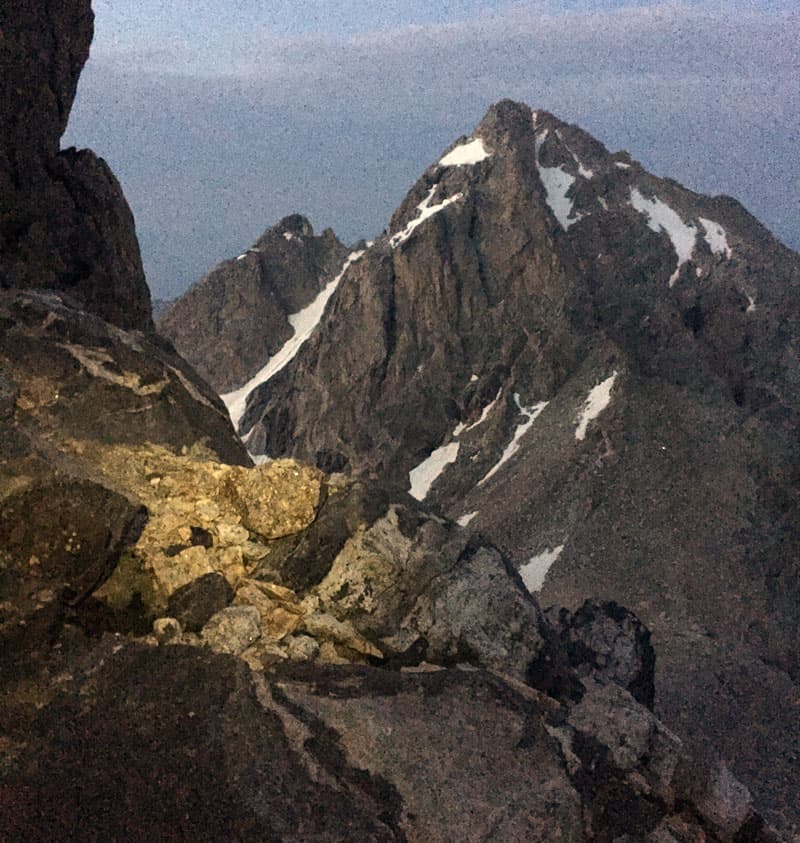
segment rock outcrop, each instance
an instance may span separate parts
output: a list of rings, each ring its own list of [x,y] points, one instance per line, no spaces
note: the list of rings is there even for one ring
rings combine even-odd
[[[293,666],[272,674],[251,673],[243,662],[229,656],[173,644],[150,648],[110,636],[87,651],[79,642],[66,642],[38,676],[36,705],[20,702],[26,690],[18,685],[4,700],[15,716],[4,721],[0,837],[36,841],[60,839],[228,839],[440,841],[521,840],[773,841],[744,789],[723,769],[704,774],[691,766],[676,737],[617,685],[591,685],[580,703],[567,707],[526,686],[485,670],[436,669],[396,672],[365,666]]]
[[[90,0],[54,4],[44,0],[20,0],[0,10],[3,51],[0,96],[0,288],[60,290],[84,308],[121,327],[152,330],[149,291],[145,281],[133,217],[119,185],[107,165],[90,151],[58,150],[76,91],[79,75],[88,54],[94,28]]]
[[[292,335],[295,329],[289,318],[302,311],[341,270],[347,251],[329,228],[316,237],[309,221],[297,214],[286,218],[270,229],[245,253],[218,266],[170,305],[158,320],[158,330],[173,341],[178,351],[221,393],[227,393],[245,384]]]
[[[295,457],[381,483],[395,496],[406,490],[434,510],[485,536],[514,561],[527,585],[549,603],[577,610],[588,597],[630,607],[650,627],[657,653],[657,712],[710,759],[720,756],[744,777],[777,818],[787,809],[795,824],[800,738],[792,700],[798,699],[800,605],[798,480],[800,297],[800,261],[732,199],[704,197],[648,173],[626,153],[610,153],[585,131],[508,100],[493,107],[478,127],[425,172],[393,217],[386,234],[349,267],[317,330],[290,363],[253,390],[240,422],[251,453]]]

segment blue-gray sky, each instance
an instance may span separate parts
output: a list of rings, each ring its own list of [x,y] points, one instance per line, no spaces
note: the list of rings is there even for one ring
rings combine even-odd
[[[64,142],[93,148],[113,166],[133,207],[149,281],[156,297],[174,297],[222,258],[234,255],[285,214],[304,212],[318,230],[330,225],[346,242],[378,233],[415,179],[456,137],[471,130],[494,100],[512,96],[583,126],[612,149],[625,148],[650,169],[702,192],[734,194],[792,248],[800,247],[800,16],[796,0],[665,2],[645,0],[548,0],[544,2],[363,0],[94,0],[97,34]]]

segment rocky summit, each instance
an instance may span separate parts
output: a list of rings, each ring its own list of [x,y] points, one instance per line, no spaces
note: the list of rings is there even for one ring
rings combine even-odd
[[[348,266],[316,330],[288,362],[255,385],[234,416],[252,454],[296,458],[382,485],[391,496],[409,495],[499,547],[542,603],[577,610],[588,597],[615,601],[632,608],[652,631],[656,652],[656,712],[709,763],[722,759],[746,781],[773,819],[784,827],[797,827],[800,766],[798,622],[800,618],[799,535],[800,257],[779,243],[735,199],[703,196],[649,173],[626,152],[611,153],[587,133],[545,112],[503,100],[423,174],[392,218],[385,234]]]
[[[777,841],[760,808],[772,804],[736,776],[741,756],[704,758],[660,716],[659,635],[613,598],[542,611],[527,574],[501,542],[464,528],[391,482],[376,482],[338,445],[317,461],[349,473],[281,457],[254,467],[218,395],[165,339],[155,333],[130,215],[111,174],[99,187],[93,177],[105,167],[90,153],[57,149],[92,33],[89,3],[24,1],[4,8],[0,20],[4,53],[2,177],[14,188],[4,195],[0,355],[0,841],[104,840],[467,841]],[[351,295],[354,284],[412,247],[427,217],[466,200],[468,185],[460,181],[457,200],[431,183],[418,198],[419,214],[397,217],[391,235],[346,257],[331,234],[316,238],[302,218],[288,218],[264,237],[246,284],[271,276],[263,261],[291,260],[280,249],[296,249],[301,273],[278,288],[294,335],[262,367],[296,377],[320,341],[317,322],[331,294]],[[493,140],[473,140],[447,154],[457,174],[488,159]],[[402,347],[402,309],[392,305],[392,349]],[[521,385],[514,397],[528,425],[537,415]],[[782,395],[777,389],[761,407],[773,424]],[[585,423],[587,446],[598,447],[596,414]],[[615,371],[634,371],[620,346]],[[385,297],[355,307],[381,313]],[[609,447],[619,444],[622,426],[607,433]],[[268,439],[262,422],[252,448]],[[612,460],[592,458],[598,473]],[[615,398],[616,381],[600,391]],[[436,506],[447,509],[443,485]],[[470,413],[485,415],[479,398]],[[448,403],[448,420],[461,411]]]

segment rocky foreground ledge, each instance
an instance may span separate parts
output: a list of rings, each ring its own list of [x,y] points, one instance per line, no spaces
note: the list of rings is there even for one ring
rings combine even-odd
[[[375,489],[286,460],[254,468],[226,464],[201,444],[192,448],[68,439],[63,448],[73,476],[16,475],[0,499],[0,539],[3,574],[0,679],[2,799],[0,839],[519,840],[772,840],[747,791],[725,768],[697,769],[676,737],[652,714],[654,655],[647,632],[632,614],[611,603],[546,616],[498,551],[411,502],[391,503]],[[31,415],[17,393],[14,417]]]
[[[10,291],[0,296],[0,436],[4,454],[0,479],[0,840],[251,840],[772,840],[746,789],[724,768],[697,770],[678,739],[653,715],[655,657],[645,628],[628,612],[610,603],[545,615],[500,551],[409,498],[394,502],[378,488],[285,459],[252,468],[215,395],[172,350],[151,336],[114,327],[57,295]]]

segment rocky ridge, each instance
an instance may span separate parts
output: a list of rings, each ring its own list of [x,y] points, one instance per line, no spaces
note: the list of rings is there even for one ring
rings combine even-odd
[[[86,840],[108,835],[132,839],[275,835],[298,840],[351,836],[391,840],[504,839],[615,839],[621,833],[695,840],[775,839],[756,812],[750,796],[725,769],[697,770],[678,739],[652,715],[653,653],[646,632],[632,615],[616,606],[592,606],[547,620],[499,551],[414,505],[394,504],[361,483],[285,460],[254,468],[223,463],[206,445],[175,447],[66,438],[60,445],[65,471],[40,479],[16,474],[0,497],[0,709],[3,713],[0,837],[57,840],[84,828]],[[256,747],[270,745],[268,760]]]
[[[336,275],[344,262],[347,251],[329,228],[317,237],[308,219],[294,214],[267,230],[251,248],[234,259],[221,263],[170,306],[158,319],[158,330],[172,341],[180,353],[221,393],[227,393],[247,382],[293,334],[289,317],[302,311]]]
[[[785,827],[796,827],[797,761],[800,743],[793,701],[798,700],[798,567],[798,364],[800,260],[728,197],[708,198],[648,173],[626,153],[610,153],[594,138],[546,113],[504,100],[423,175],[393,217],[386,233],[348,270],[315,332],[290,363],[251,392],[239,427],[252,453],[294,457],[380,483],[395,496],[407,491],[434,511],[458,521],[500,547],[544,602],[576,609],[590,596],[629,605],[652,630],[657,649],[658,714],[710,761],[721,756],[737,770]]]

